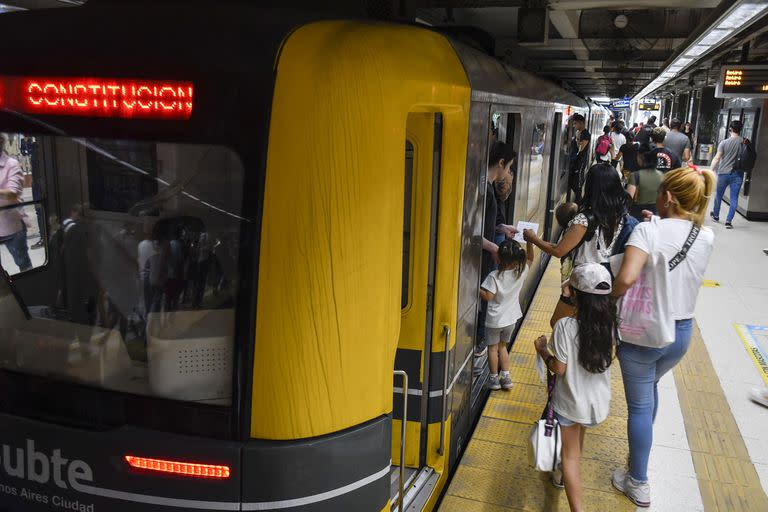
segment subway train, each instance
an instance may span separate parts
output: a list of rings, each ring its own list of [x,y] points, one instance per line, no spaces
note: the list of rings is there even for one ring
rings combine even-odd
[[[566,195],[571,114],[583,114],[595,138],[610,114],[606,110],[523,71],[510,68],[467,43],[426,27],[360,20],[324,19],[310,13],[244,7],[208,10],[195,17],[177,7],[143,4],[141,9],[91,3],[83,8],[1,15],[0,130],[6,134],[2,167],[18,165],[18,198],[0,206],[0,263],[0,510],[153,511],[190,510],[333,511],[433,510],[466,444],[485,397],[486,360],[474,356],[487,160],[492,137],[512,144],[518,153],[513,194],[504,206],[510,223],[534,222],[549,241],[560,235],[551,213]],[[527,307],[547,261],[538,253],[521,300]]]

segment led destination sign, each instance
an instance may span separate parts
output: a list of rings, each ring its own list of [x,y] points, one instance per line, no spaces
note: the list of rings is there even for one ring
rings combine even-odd
[[[747,65],[745,66],[726,66],[721,69],[720,79],[718,81],[716,89],[716,96],[721,98],[730,97],[761,97],[768,96],[768,66],[762,65]]]
[[[0,77],[0,108],[30,114],[120,118],[130,119],[134,118],[176,120],[190,119],[194,104],[194,88],[191,82],[100,78],[10,77]]]

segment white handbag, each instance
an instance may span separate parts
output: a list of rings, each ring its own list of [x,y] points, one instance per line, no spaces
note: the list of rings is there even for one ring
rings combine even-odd
[[[672,309],[669,275],[685,258],[688,251],[698,236],[700,228],[694,224],[681,250],[669,261],[658,251],[652,250],[640,275],[635,283],[622,298],[618,306],[620,320],[619,329],[619,339],[623,342],[651,348],[664,348],[675,341],[675,322]],[[623,260],[623,255],[612,256],[610,263],[613,273],[617,276]]]
[[[548,400],[542,418],[535,423],[530,434],[530,441],[529,460],[537,471],[552,472],[560,465],[562,442],[559,423],[554,417],[553,402],[552,398],[555,385],[555,376],[548,372],[547,378],[548,384]]]

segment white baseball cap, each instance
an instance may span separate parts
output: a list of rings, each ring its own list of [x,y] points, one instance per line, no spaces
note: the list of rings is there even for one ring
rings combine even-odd
[[[598,295],[609,295],[612,291],[612,276],[606,267],[598,263],[588,263],[576,266],[573,270],[568,283],[573,288],[582,292]]]

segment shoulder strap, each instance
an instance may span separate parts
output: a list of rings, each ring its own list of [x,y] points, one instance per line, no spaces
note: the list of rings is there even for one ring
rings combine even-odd
[[[554,415],[553,396],[556,380],[556,376],[547,369],[547,377],[548,397],[546,406],[541,419],[546,419],[546,434],[550,435],[551,431],[554,427]]]
[[[686,257],[688,252],[697,238],[700,232],[700,227],[694,223],[688,236],[682,248],[668,263],[669,267],[669,271],[674,270]]]

